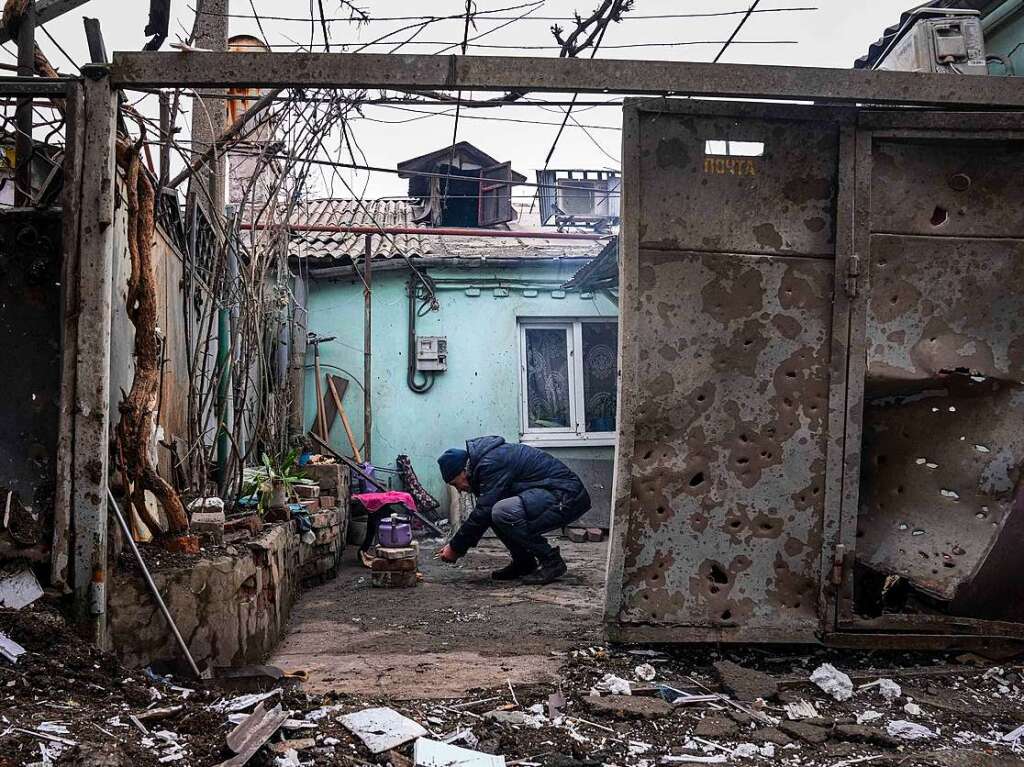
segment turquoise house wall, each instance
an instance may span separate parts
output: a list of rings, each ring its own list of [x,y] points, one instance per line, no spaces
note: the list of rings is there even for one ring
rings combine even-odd
[[[467,438],[495,433],[518,442],[520,430],[519,336],[517,317],[617,317],[617,305],[606,295],[556,291],[582,265],[580,261],[539,263],[514,269],[430,268],[429,275],[437,280],[440,310],[417,319],[417,335],[446,335],[448,343],[448,370],[437,375],[434,386],[426,394],[416,394],[407,387],[407,270],[379,271],[373,275],[372,395],[373,401],[372,453],[375,465],[393,466],[398,453],[407,453],[427,489],[443,502],[447,496],[436,466],[436,457],[446,448],[463,444]],[[357,279],[311,281],[308,303],[310,331],[322,336],[337,336],[337,340],[321,345],[321,372],[339,374],[351,380],[343,401],[358,442],[363,443],[363,401],[360,385],[363,373],[363,330],[364,304],[362,283]],[[613,459],[613,447],[587,447],[550,448],[552,454],[577,458]],[[315,385],[312,354],[307,356],[306,423],[312,424],[315,412]],[[348,444],[340,421],[331,430],[331,445],[349,455]],[[467,289],[475,287],[480,295],[467,295]],[[503,290],[495,291],[497,281],[501,279]]]

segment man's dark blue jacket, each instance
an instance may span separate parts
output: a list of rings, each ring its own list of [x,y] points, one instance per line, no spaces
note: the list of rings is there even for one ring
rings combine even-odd
[[[520,497],[524,505],[527,520],[534,520],[545,512],[557,512],[562,526],[577,520],[590,509],[591,503],[589,495],[579,477],[560,461],[547,453],[527,445],[506,443],[501,436],[486,436],[467,441],[468,460],[467,471],[472,491],[477,497],[477,505],[449,543],[460,556],[477,544],[491,524],[491,509],[497,502],[516,496]]]

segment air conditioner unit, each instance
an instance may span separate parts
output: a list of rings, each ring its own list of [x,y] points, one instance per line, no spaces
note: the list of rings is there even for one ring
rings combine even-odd
[[[417,336],[416,341],[416,370],[426,372],[438,372],[447,370],[447,342],[446,337],[437,337]]]
[[[562,215],[586,218],[605,218],[618,216],[618,199],[620,179],[616,177],[600,179],[556,179],[556,206]]]
[[[617,172],[604,170],[582,170],[549,170],[537,171],[538,189],[542,225],[568,225],[602,227],[615,224],[619,218],[621,181]]]
[[[907,16],[903,24],[879,59],[874,68],[882,70],[973,75],[987,75],[986,53],[980,13],[974,10],[936,9],[918,9]]]

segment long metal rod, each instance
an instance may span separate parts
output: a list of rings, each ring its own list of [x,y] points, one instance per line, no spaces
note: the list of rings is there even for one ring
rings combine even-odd
[[[160,609],[167,621],[196,678],[202,679],[203,675],[198,668],[157,587],[136,544],[126,521],[109,487],[107,491],[108,501],[116,517],[124,535],[137,561],[145,579]]]
[[[363,447],[363,456],[368,463],[372,461],[372,370],[372,263],[373,259],[372,248],[372,234],[366,234],[365,239],[363,270],[364,294],[364,372],[363,379],[364,407],[363,420],[364,424]]]
[[[568,240],[582,240],[595,241],[608,239],[609,235],[564,232],[501,230],[449,227],[383,226],[309,224],[287,225],[288,230],[293,232],[348,233],[365,235],[380,234],[393,234],[497,238]],[[279,225],[244,223],[238,227],[243,230],[281,229]]]
[[[514,56],[454,56],[330,53],[115,52],[112,76],[116,88],[149,87],[279,87],[494,91],[578,92],[736,98],[955,107],[1024,107],[1024,87],[1013,77],[952,77],[948,75],[907,72],[669,61],[522,57]]]

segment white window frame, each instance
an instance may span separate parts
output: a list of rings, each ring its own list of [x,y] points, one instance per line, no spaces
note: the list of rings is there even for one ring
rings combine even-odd
[[[606,317],[518,318],[519,334],[520,442],[548,447],[615,446],[617,432],[585,432],[585,408],[582,362],[582,328],[585,323],[617,323],[617,317]],[[526,333],[528,329],[565,331],[567,349],[570,420],[570,426],[563,428],[544,428],[530,427],[529,422],[527,374]]]

